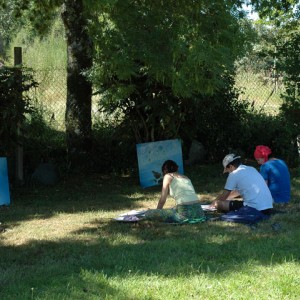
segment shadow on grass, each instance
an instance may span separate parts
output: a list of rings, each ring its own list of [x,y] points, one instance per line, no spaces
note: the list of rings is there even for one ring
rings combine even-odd
[[[58,212],[67,213],[72,213],[101,210],[110,211],[125,209],[132,209],[131,207],[135,206],[135,202],[147,199],[160,191],[160,187],[156,186],[146,190],[143,189],[137,184],[135,179],[129,178],[103,178],[95,176],[87,178],[73,178],[54,186],[44,187],[46,186],[36,186],[19,188],[11,192],[11,205],[8,207],[3,207],[0,211],[0,215],[5,222],[5,219],[16,222],[37,217],[49,218]],[[132,197],[133,193],[136,196]]]
[[[204,274],[209,277],[222,276],[231,272],[251,272],[251,265],[259,265],[272,266],[289,261],[299,261],[300,257],[297,236],[297,228],[290,231],[284,230],[280,233],[272,231],[270,221],[261,223],[258,231],[253,232],[249,227],[243,225],[227,224],[220,222],[209,222],[201,224],[177,226],[146,222],[134,224],[126,224],[100,219],[91,223],[89,227],[73,232],[72,236],[85,236],[84,240],[69,238],[65,238],[56,242],[31,240],[26,244],[19,246],[0,246],[0,260],[1,266],[0,282],[4,293],[14,295],[29,295],[21,299],[30,298],[30,289],[33,287],[40,298],[44,296],[49,299],[55,295],[59,298],[70,297],[74,294],[74,298],[101,295],[115,296],[119,299],[128,299],[129,295],[113,286],[111,280],[129,278],[133,276],[147,276],[154,275],[172,278],[176,278],[180,275],[186,277]],[[299,218],[299,211],[288,217],[295,220]]]
[[[173,278],[194,276],[198,274],[204,274],[211,278],[234,272],[251,272],[248,267],[255,265],[272,266],[290,261],[299,262],[299,225],[300,209],[294,209],[286,214],[275,216],[269,221],[261,223],[255,231],[248,226],[218,222],[209,222],[201,224],[176,226],[144,221],[136,224],[126,224],[99,218],[71,233],[69,237],[54,242],[33,240],[19,246],[5,245],[4,239],[0,240],[0,283],[3,288],[0,292],[1,299],[6,299],[3,295],[13,295],[10,299],[17,299],[21,294],[23,299],[32,299],[35,295],[39,298],[56,299],[97,297],[101,294],[122,299],[130,299],[130,295],[115,286],[111,280],[125,279],[134,276],[149,276],[153,274],[160,276]],[[146,197],[152,197],[160,191],[159,187],[142,190],[133,178],[102,178],[97,176],[90,178],[77,178],[50,188],[35,187],[31,189],[16,191],[11,207],[0,212],[1,221],[9,221],[13,226],[17,226],[24,220],[35,218],[48,218],[57,212],[73,213],[88,211],[132,209],[136,201],[142,200]],[[281,231],[274,231],[271,226],[273,222],[279,222],[283,225]],[[197,184],[208,183],[207,178],[200,178]],[[217,190],[220,186],[210,188]],[[135,198],[130,196],[136,192]]]
[[[5,221],[16,222],[36,218],[36,217],[49,218],[58,212],[65,213],[72,213],[101,210],[110,211],[138,209],[138,201],[146,201],[150,199],[158,199],[161,188],[160,186],[155,186],[145,189],[140,187],[138,178],[132,177],[103,176],[95,174],[87,176],[78,176],[66,179],[54,186],[28,186],[14,189],[11,193],[11,205],[6,209],[0,210],[1,221]],[[221,179],[223,184],[224,179],[221,175],[219,168],[204,166],[199,166],[188,171],[194,183],[195,188],[198,193],[216,193],[222,186],[215,183],[217,178]]]

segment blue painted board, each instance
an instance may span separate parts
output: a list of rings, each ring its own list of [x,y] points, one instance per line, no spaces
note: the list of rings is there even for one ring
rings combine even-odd
[[[184,173],[183,166],[182,149],[180,140],[176,139],[171,140],[167,140],[147,143],[138,144],[136,145],[138,162],[139,172],[140,184],[143,188],[161,184],[162,180],[162,176],[161,169],[163,163],[167,160],[172,160],[176,162],[179,168],[179,172],[182,174]]]

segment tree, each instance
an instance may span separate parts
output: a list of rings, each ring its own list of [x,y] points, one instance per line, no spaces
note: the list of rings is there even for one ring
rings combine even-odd
[[[5,50],[7,46],[11,40],[14,35],[14,33],[19,26],[20,26],[20,22],[15,20],[13,16],[14,3],[10,2],[6,2],[6,6],[2,7],[2,11],[0,13],[0,58],[6,58],[6,55]]]
[[[248,0],[247,3],[252,5],[254,10],[256,10],[262,20],[271,22],[277,26],[281,26],[281,25],[286,23],[290,23],[298,19],[300,14],[300,4],[298,0],[290,0],[286,1],[278,0]]]
[[[267,24],[276,34],[276,39],[274,40],[275,48],[273,54],[277,62],[276,69],[282,74],[285,87],[285,91],[282,96],[284,101],[281,107],[281,118],[287,132],[286,137],[290,140],[286,144],[285,155],[294,165],[297,155],[297,151],[299,154],[299,144],[297,147],[297,138],[299,143],[300,113],[299,83],[300,77],[300,2],[297,0],[282,1],[276,0],[251,0],[252,3],[262,19],[260,23]]]
[[[65,121],[66,125],[66,135],[68,151],[72,161],[72,159],[89,151],[91,143],[91,103],[92,89],[91,84],[85,77],[84,72],[92,67],[92,44],[87,31],[87,20],[84,11],[84,4],[88,1],[80,0],[55,0],[51,1],[41,0],[13,0],[7,1],[1,0],[2,7],[9,5],[13,10],[15,19],[21,18],[30,22],[35,30],[40,34],[45,33],[50,27],[52,22],[60,10],[65,28],[67,40],[68,57],[67,68],[67,92]]]
[[[284,96],[285,101],[282,106],[281,109],[288,118],[289,122],[294,125],[295,129],[295,135],[299,135],[300,121],[300,88],[299,84],[300,80],[300,30],[297,31],[295,30],[288,35],[282,42],[278,47],[278,61],[279,59],[278,67],[284,74],[284,81],[286,89]]]
[[[109,6],[103,6],[97,10],[97,17],[91,25],[91,30],[94,40],[96,51],[94,68],[90,75],[95,86],[102,96],[100,105],[111,114],[119,109],[123,116],[122,120],[132,129],[138,142],[150,141],[178,136],[179,127],[189,118],[188,112],[193,105],[194,94],[212,95],[225,88],[227,84],[228,74],[234,74],[234,60],[242,54],[246,46],[251,30],[247,22],[243,21],[244,14],[240,8],[240,2],[218,0],[214,1],[134,1],[124,0],[115,2],[113,8]]]
[[[66,137],[69,154],[80,154],[81,151],[87,152],[91,146],[91,107],[92,87],[90,82],[86,78],[84,72],[90,69],[92,65],[92,45],[87,30],[87,22],[84,16],[82,0],[65,0],[63,4],[62,17],[65,27],[67,42],[68,55],[67,70],[67,92],[66,115]]]

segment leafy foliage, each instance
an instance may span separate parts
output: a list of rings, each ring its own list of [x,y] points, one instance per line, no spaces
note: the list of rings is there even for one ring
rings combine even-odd
[[[0,11],[0,57],[6,58],[5,52],[6,48],[7,48],[9,43],[14,35],[15,29],[19,26],[19,22],[15,21],[13,17],[13,11],[14,3],[12,2],[6,2],[4,7],[0,5],[1,10]]]
[[[242,149],[242,140],[249,138],[250,132],[245,130],[248,118],[249,105],[248,102],[242,102],[238,100],[238,92],[233,86],[234,82],[232,77],[228,75],[227,82],[227,86],[211,97],[198,97],[195,108],[193,108],[192,119],[191,125],[196,128],[196,138],[203,143],[207,152],[207,158],[211,161],[217,161],[224,157],[224,155],[233,150]]]
[[[100,107],[107,113],[120,112],[122,123],[133,131],[137,142],[143,142],[178,137],[182,127],[187,123],[194,106],[193,99],[197,99],[197,95],[212,95],[225,88],[228,74],[232,74],[234,69],[234,61],[243,51],[247,40],[246,33],[250,33],[251,29],[246,22],[239,21],[243,15],[238,13],[238,6],[229,2],[219,1],[177,1],[173,2],[115,1],[113,7],[109,5],[103,6],[100,15],[96,14],[97,20],[90,26],[90,32],[93,37],[96,50],[94,68],[90,73],[90,77],[101,97]]]
[[[251,126],[249,130],[251,138],[255,144],[267,144],[273,148],[275,153],[287,160],[291,166],[295,166],[298,162],[298,156],[296,140],[299,134],[300,116],[300,103],[299,92],[300,70],[300,36],[299,31],[300,9],[300,5],[299,1],[293,1],[261,0],[259,1],[251,1],[254,6],[259,12],[261,20],[257,22],[256,27],[258,34],[258,39],[253,51],[248,58],[244,60],[245,65],[250,65],[251,70],[261,69],[265,70],[265,76],[271,77],[275,82],[279,80],[283,81],[285,88],[285,92],[282,96],[284,101],[280,109],[281,111],[280,116],[265,116],[254,111],[253,118],[248,119]]]
[[[240,136],[239,143],[241,149],[243,149],[246,157],[253,158],[253,153],[256,145],[268,145],[272,150],[273,156],[284,159],[290,167],[296,167],[299,161],[296,144],[294,128],[289,122],[288,118],[282,114],[276,116],[268,115],[254,111],[249,111],[248,115],[244,123],[244,134]]]
[[[248,2],[252,4],[256,11],[258,11],[261,18],[265,20],[273,22],[276,26],[280,26],[293,21],[299,19],[300,13],[300,4],[298,0],[290,0],[286,1],[278,0],[249,0]]]
[[[284,98],[284,102],[281,108],[282,113],[285,117],[295,141],[300,132],[300,95],[299,91],[300,73],[300,30],[291,33],[289,37],[285,39],[285,40],[279,48],[279,67],[285,74],[284,80],[286,88],[286,92],[283,96]]]
[[[24,156],[25,156],[24,161],[25,176],[31,176],[34,170],[40,163],[45,162],[52,162],[57,166],[60,171],[64,170],[65,171],[67,167],[67,157],[65,141],[65,133],[57,131],[50,127],[45,121],[44,114],[42,110],[36,107],[35,106],[35,110],[30,113],[27,117],[23,125],[24,140],[23,143],[25,151]]]
[[[62,5],[63,1],[61,0],[46,0],[41,1],[31,0],[0,0],[0,6],[11,14],[12,20],[15,22],[24,22],[27,24],[31,24],[33,29],[38,33],[46,33],[51,27],[52,22],[57,15],[57,9]]]
[[[114,168],[113,164],[123,168],[135,161],[133,145],[137,142],[144,142],[181,137],[186,146],[194,137],[201,141],[206,147],[210,159],[217,160],[230,148],[242,148],[252,154],[250,147],[260,139],[260,133],[268,123],[271,128],[263,138],[277,147],[277,141],[289,144],[292,127],[284,128],[283,133],[288,132],[285,139],[279,131],[281,125],[291,124],[287,120],[296,107],[286,100],[285,117],[267,119],[248,110],[248,106],[237,101],[238,92],[234,90],[231,76],[234,72],[234,61],[243,55],[253,37],[253,29],[250,23],[245,20],[241,8],[242,1],[203,0],[199,1],[173,1],[85,0],[81,9],[88,21],[87,26],[94,43],[94,67],[91,72],[83,73],[88,68],[80,68],[80,76],[88,74],[96,93],[100,95],[99,107],[114,120],[105,124],[95,124],[93,133],[96,140],[93,145],[99,164],[106,168]],[[25,0],[1,1],[8,6],[13,4],[15,13],[23,16],[40,33],[47,32],[62,4],[70,1],[55,0],[49,1]],[[260,25],[258,37],[265,40],[261,46],[245,65],[272,70],[275,58],[280,57],[275,51],[280,43],[279,36],[285,29]],[[38,129],[45,130],[45,141],[49,133],[40,116],[34,116],[30,125],[33,135],[42,133]],[[283,11],[289,15],[293,12],[292,22],[288,24],[287,19],[280,18],[281,24],[290,25],[295,24],[297,10],[290,11],[290,4],[294,5],[296,1],[289,1],[288,9]],[[258,4],[261,11],[267,12],[268,5],[279,1],[261,1],[251,1]],[[74,108],[73,114],[82,116],[77,102],[67,106]],[[288,96],[294,98],[295,91]],[[278,14],[280,6],[275,5]],[[87,142],[87,149],[93,149]],[[40,149],[36,140],[36,149]],[[83,92],[83,99],[88,94]],[[104,156],[106,163],[102,165]],[[297,65],[295,60],[292,64]]]
[[[233,70],[233,63],[236,57],[242,52],[245,39],[245,31],[249,30],[239,22],[239,17],[230,12],[237,8],[222,1],[189,1],[163,2],[117,1],[112,8],[104,8],[91,30],[97,50],[97,54],[95,59],[96,65],[93,75],[94,81],[98,86],[103,87],[108,94],[115,94],[114,98],[127,97],[136,86],[131,81],[133,77],[141,77],[146,76],[152,81],[154,80],[171,88],[175,95],[185,96],[191,96],[194,92],[210,94],[223,85],[224,81],[222,75]]]

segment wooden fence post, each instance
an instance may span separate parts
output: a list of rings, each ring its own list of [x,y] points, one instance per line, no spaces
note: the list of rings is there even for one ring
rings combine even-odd
[[[21,138],[21,125],[19,122],[17,125],[17,131],[18,137],[16,151],[16,163],[15,174],[17,182],[21,184],[24,182],[23,160],[23,143]],[[16,69],[17,74],[16,78],[19,85],[22,85],[22,71],[21,67],[22,63],[22,48],[20,47],[14,47],[14,66],[18,68],[17,71]],[[22,101],[22,86],[19,86],[18,89],[20,92],[18,96],[19,98],[20,96],[20,101]]]

